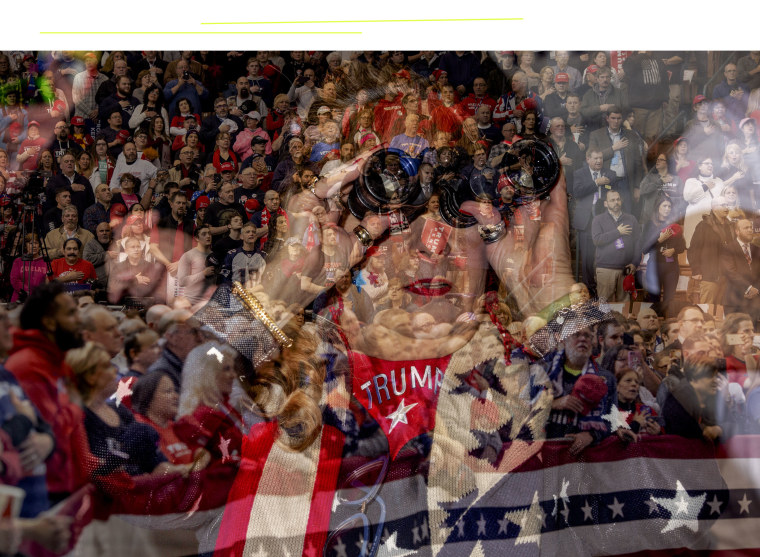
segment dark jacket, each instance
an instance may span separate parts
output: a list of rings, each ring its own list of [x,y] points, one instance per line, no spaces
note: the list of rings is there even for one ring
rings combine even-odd
[[[703,280],[711,282],[717,282],[721,275],[721,266],[717,264],[721,253],[725,251],[728,244],[732,237],[728,220],[721,224],[712,213],[704,216],[701,222],[697,224],[688,251],[688,257],[693,275],[701,275]]]

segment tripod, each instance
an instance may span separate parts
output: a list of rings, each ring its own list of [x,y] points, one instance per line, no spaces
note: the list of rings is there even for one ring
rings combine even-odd
[[[22,210],[19,219],[19,225],[11,251],[11,262],[20,257],[22,267],[21,272],[23,284],[19,292],[18,302],[23,302],[31,291],[33,287],[32,280],[32,272],[35,260],[33,247],[27,243],[26,239],[29,234],[38,238],[41,254],[46,266],[48,279],[54,276],[42,228],[42,220],[39,216],[41,212],[41,204],[28,204],[29,198],[18,203]]]

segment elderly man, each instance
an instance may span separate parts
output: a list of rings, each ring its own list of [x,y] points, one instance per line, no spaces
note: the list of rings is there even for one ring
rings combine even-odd
[[[95,203],[86,209],[83,218],[83,224],[85,228],[94,234],[100,223],[110,223],[110,210],[113,193],[108,184],[101,183],[96,186],[95,191]]]
[[[582,83],[582,76],[579,70],[569,65],[570,55],[569,51],[555,51],[555,58],[556,64],[552,67],[555,76],[561,73],[567,74],[569,78],[569,86],[570,90],[576,90]]]
[[[547,357],[548,373],[554,397],[546,430],[547,438],[569,437],[573,439],[569,449],[571,454],[577,455],[594,442],[599,442],[610,434],[609,426],[602,417],[610,412],[612,405],[617,402],[615,380],[609,371],[600,369],[592,358],[593,348],[593,332],[587,328],[570,335],[564,342],[564,348]],[[576,383],[586,375],[597,375],[606,383],[607,391],[598,403],[590,408],[585,408],[582,398],[575,388]]]
[[[62,218],[63,224],[61,227],[51,231],[45,236],[45,241],[48,251],[49,258],[52,260],[63,256],[63,245],[65,240],[71,238],[78,238],[80,242],[84,245],[94,237],[92,233],[85,229],[80,227],[78,223],[78,209],[73,205],[69,205],[62,210]]]
[[[116,357],[122,350],[124,346],[124,338],[119,328],[119,321],[114,317],[113,313],[102,306],[95,304],[91,304],[81,311],[80,315],[82,326],[82,335],[84,340],[98,343],[106,349],[112,358]]]
[[[704,313],[700,307],[695,305],[689,305],[682,308],[677,317],[677,336],[674,338],[669,338],[670,343],[664,350],[680,350],[685,340],[694,335],[701,335],[703,332],[703,327],[705,320]]]
[[[712,97],[716,100],[722,100],[726,107],[727,114],[737,123],[745,117],[750,93],[750,89],[743,83],[739,82],[737,65],[733,63],[728,63],[724,68],[724,80],[714,87]]]

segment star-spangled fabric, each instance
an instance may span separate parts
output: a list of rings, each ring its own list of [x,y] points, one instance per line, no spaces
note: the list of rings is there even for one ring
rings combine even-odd
[[[696,555],[708,551],[738,551],[741,556],[759,548],[760,492],[759,486],[760,440],[752,436],[735,438],[716,450],[710,443],[669,435],[644,437],[637,443],[624,444],[614,436],[585,450],[580,460],[569,455],[567,442],[542,438],[551,399],[550,384],[541,367],[515,355],[507,367],[497,330],[485,323],[469,344],[449,357],[438,393],[435,424],[402,446],[393,458],[389,413],[419,403],[400,388],[390,412],[373,413],[352,394],[350,373],[331,376],[323,401],[323,429],[317,441],[303,453],[294,453],[278,445],[275,422],[261,422],[253,427],[242,448],[242,459],[237,474],[195,478],[191,494],[186,484],[153,488],[154,500],[119,501],[122,519],[150,528],[190,528],[201,541],[199,550],[219,555],[264,555],[357,556],[371,548],[375,555],[463,556],[628,554],[648,550],[670,553],[685,547]],[[412,424],[418,405],[398,415],[392,434]],[[368,464],[387,461],[386,474],[353,475]],[[224,506],[219,504],[219,492],[226,494]],[[371,395],[378,398],[373,381]]]

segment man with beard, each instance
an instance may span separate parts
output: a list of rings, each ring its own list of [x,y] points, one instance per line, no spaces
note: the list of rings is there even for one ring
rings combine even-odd
[[[76,238],[69,238],[63,242],[63,257],[56,259],[51,262],[54,280],[66,283],[73,283],[84,285],[89,280],[98,280],[93,265],[88,261],[81,258],[83,247],[82,242]]]
[[[87,482],[87,468],[95,461],[90,452],[84,427],[84,418],[82,408],[70,399],[66,389],[59,388],[59,384],[71,380],[71,369],[64,364],[65,351],[82,345],[81,327],[76,303],[70,295],[64,292],[64,285],[58,282],[51,282],[40,286],[31,292],[20,313],[20,328],[14,331],[13,348],[5,366],[18,380],[30,400],[35,406],[44,420],[51,425],[55,441],[55,450],[47,462],[47,486],[51,503],[55,505]],[[42,451],[45,447],[39,446],[37,450]]]
[[[115,110],[120,110],[122,117],[122,122],[128,122],[135,108],[140,103],[132,94],[132,80],[126,75],[118,78],[116,82],[116,91],[111,95],[105,98],[99,105],[99,113],[102,115],[109,115]],[[108,122],[103,118],[101,118],[101,126],[105,127]]]
[[[593,332],[587,327],[565,338],[564,348],[547,357],[548,367],[547,372],[551,381],[554,398],[549,416],[547,427],[547,438],[569,437],[573,439],[569,449],[572,455],[577,456],[588,446],[607,437],[610,433],[609,424],[601,417],[610,412],[613,404],[617,404],[615,378],[608,371],[600,369],[592,358],[593,348]],[[582,395],[587,393],[594,380],[583,378],[589,375],[600,377],[606,385],[606,392],[595,405]]]
[[[155,186],[157,171],[156,167],[149,161],[138,158],[136,144],[132,141],[128,141],[124,144],[123,153],[124,155],[123,160],[119,160],[115,166],[110,184],[111,191],[119,187],[121,176],[126,173],[128,173],[140,180],[140,185],[139,194],[142,199],[146,194],[152,196],[154,191]]]
[[[87,230],[78,225],[78,211],[75,205],[68,205],[62,211],[62,216],[63,226],[49,232],[45,237],[45,241],[47,248],[49,258],[52,260],[63,256],[63,247],[65,241],[72,238],[76,238],[84,245],[88,242],[93,239],[93,234]]]
[[[220,225],[220,215],[227,210],[235,210],[245,222],[247,218],[243,205],[235,202],[235,192],[236,184],[230,182],[222,184],[219,189],[218,196],[218,200],[213,202],[208,208],[206,214],[206,221],[209,225],[215,242],[229,232],[230,225]]]
[[[214,105],[214,113],[203,120],[201,127],[200,134],[201,140],[205,147],[207,153],[214,153],[216,137],[220,132],[228,132],[231,136],[231,144],[234,143],[237,133],[244,128],[242,120],[236,116],[229,113],[229,108],[225,99],[220,98],[215,100]]]
[[[252,97],[250,84],[247,77],[241,76],[236,80],[235,87],[236,94],[227,97],[228,106],[233,104],[236,108],[232,112],[238,117],[243,117],[243,112],[239,109],[243,103],[255,97]],[[236,109],[238,113],[235,112]]]
[[[192,248],[193,231],[194,227],[193,219],[187,213],[188,200],[186,195],[181,191],[176,191],[171,196],[169,200],[171,208],[171,212],[168,216],[161,218],[151,232],[151,239],[150,252],[156,260],[166,268],[167,276],[167,296],[169,303],[177,294],[178,283],[176,279],[179,261],[183,254]],[[159,294],[158,288],[155,295]]]

